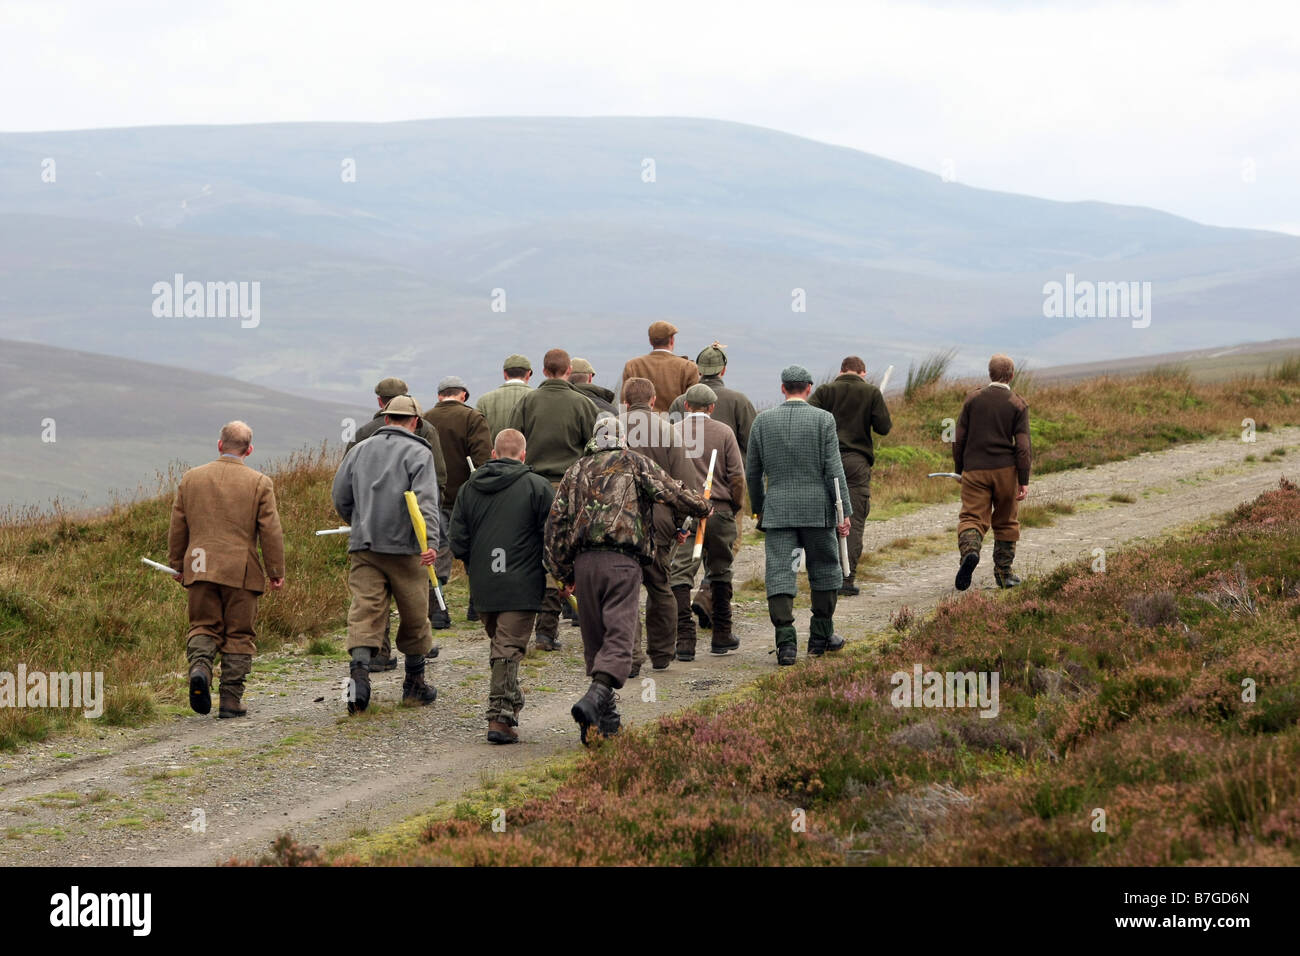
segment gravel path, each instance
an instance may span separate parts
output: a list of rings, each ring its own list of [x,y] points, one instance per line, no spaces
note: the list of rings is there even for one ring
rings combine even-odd
[[[440,699],[428,708],[400,707],[401,670],[375,676],[371,712],[349,720],[341,697],[346,661],[282,653],[257,659],[246,699],[253,717],[229,722],[190,715],[167,718],[139,730],[93,726],[0,759],[0,865],[194,865],[262,852],[277,834],[289,829],[304,843],[327,844],[390,825],[508,773],[580,747],[568,708],[584,688],[578,629],[561,625],[561,652],[530,651],[520,672],[527,700],[518,745],[497,748],[486,743],[487,641],[481,630],[463,621],[463,608],[452,608],[458,627],[438,634],[442,655],[428,669]],[[1033,483],[1029,502],[1067,501],[1077,508],[1048,527],[1024,531],[1016,568],[1023,575],[1040,574],[1101,547],[1109,550],[1217,515],[1275,485],[1282,476],[1297,477],[1300,428],[1263,434],[1255,446],[1227,440],[1192,445],[1093,468],[1050,475]],[[840,600],[836,627],[852,641],[883,629],[901,604],[922,612],[953,591],[956,504],[942,504],[867,525],[866,550],[881,553],[858,598]],[[765,600],[743,584],[762,575],[762,546],[747,545],[736,562],[737,630],[742,649],[722,658],[702,652],[695,662],[640,676],[654,680],[654,692],[634,679],[620,694],[625,723],[638,724],[747,684],[775,667]],[[973,586],[992,587],[988,546]],[[1278,446],[1288,449],[1282,460],[1245,462],[1248,452],[1261,456]],[[797,624],[806,642],[807,601],[801,598]],[[1134,497],[1133,504],[1107,500],[1116,493]],[[900,537],[913,540],[910,548],[892,547]]]

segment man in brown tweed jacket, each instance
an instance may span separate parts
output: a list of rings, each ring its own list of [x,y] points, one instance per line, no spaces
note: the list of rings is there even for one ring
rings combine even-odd
[[[169,563],[188,593],[187,655],[190,666],[190,704],[195,713],[208,714],[211,708],[210,692],[215,654],[221,654],[220,718],[245,717],[242,695],[254,652],[257,599],[265,589],[279,590],[285,582],[284,546],[272,479],[248,467],[244,461],[253,451],[251,428],[238,420],[223,426],[218,444],[219,459],[187,471],[182,478],[173,505],[169,533]],[[259,541],[266,567],[264,574],[257,552]]]
[[[622,393],[623,387],[633,378],[643,378],[652,382],[655,389],[654,410],[661,413],[667,412],[676,398],[700,380],[700,373],[696,363],[685,357],[674,354],[676,327],[665,321],[656,321],[647,329],[652,352],[628,361],[625,365],[618,393]]]

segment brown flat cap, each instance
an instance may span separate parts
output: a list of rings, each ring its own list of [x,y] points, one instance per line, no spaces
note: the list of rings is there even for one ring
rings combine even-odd
[[[421,416],[422,412],[418,403],[414,398],[408,395],[399,395],[390,399],[384,409],[384,414],[388,416],[403,417]]]
[[[648,337],[652,342],[661,341],[665,341],[678,333],[679,330],[669,322],[660,320],[653,323],[649,326],[648,333]]]
[[[409,390],[407,385],[403,380],[393,377],[382,379],[375,388],[375,394],[385,399],[390,399],[397,396],[407,394]]]
[[[573,358],[571,362],[572,372],[582,374],[586,374],[595,375],[595,369],[586,359],[580,358]]]

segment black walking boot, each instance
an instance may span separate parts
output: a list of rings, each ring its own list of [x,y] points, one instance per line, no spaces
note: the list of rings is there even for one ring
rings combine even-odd
[[[204,661],[195,661],[191,666],[189,683],[190,705],[194,712],[203,715],[209,714],[211,710],[211,667]]]
[[[617,693],[611,693],[607,703],[600,713],[597,724],[600,734],[605,737],[611,737],[617,734],[621,728],[621,717],[616,706],[619,699]]]
[[[468,601],[467,614],[467,621],[472,622],[480,622],[480,617],[474,605],[472,594]]]
[[[730,582],[711,582],[711,594],[713,610],[713,624],[711,640],[711,653],[720,655],[736,649],[740,646],[740,640],[734,636],[732,628],[732,603],[733,589]]]
[[[432,584],[430,584],[429,595],[429,621],[433,629],[449,629],[452,623],[449,612],[438,605],[437,594]],[[439,578],[439,585],[445,588],[446,582]]]
[[[1012,565],[1015,557],[1016,543],[1012,541],[995,541],[993,554],[995,582],[999,588],[1006,589],[1015,587],[1022,583],[1021,579],[1012,571]]]
[[[673,587],[672,592],[676,602],[677,616],[676,660],[683,662],[694,662],[697,636],[696,626],[691,607],[691,588],[689,584]]]
[[[585,695],[571,707],[571,715],[579,726],[581,743],[587,745],[589,728],[595,725],[599,730],[599,724],[602,714],[612,707],[613,689],[605,684],[593,680]]]
[[[854,576],[844,577],[843,582],[838,592],[842,596],[859,596],[862,590],[856,585]]]
[[[353,659],[350,666],[349,679],[349,690],[347,702],[347,709],[349,714],[361,713],[367,709],[371,694],[371,688],[369,678],[369,662]]]
[[[963,591],[970,587],[973,572],[979,563],[983,534],[976,529],[969,528],[959,534],[958,541],[960,560],[960,567],[955,579],[956,590]]]
[[[837,590],[818,591],[812,591],[812,618],[810,622],[808,652],[811,657],[818,657],[827,652],[834,652],[842,649],[845,644],[844,639],[833,631],[833,616],[837,601]]]
[[[404,680],[402,690],[402,703],[423,706],[434,702],[437,698],[437,689],[429,685],[424,681],[425,665],[425,658],[421,656],[407,656]]]

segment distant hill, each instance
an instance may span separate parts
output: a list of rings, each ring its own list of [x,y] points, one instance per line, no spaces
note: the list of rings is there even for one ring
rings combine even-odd
[[[116,494],[131,499],[139,489],[152,493],[170,464],[195,465],[215,457],[220,428],[228,420],[243,419],[254,428],[254,454],[248,464],[265,471],[271,461],[325,441],[339,442],[343,417],[369,418],[369,407],[345,408],[282,393],[226,377],[26,343],[0,340],[0,503],[0,507],[31,505],[46,509],[54,499],[75,511],[111,503]],[[53,420],[52,442],[44,441],[47,420]]]
[[[150,128],[0,135],[0,332],[8,337],[211,371],[281,390],[352,404],[366,399],[377,376],[399,373],[426,399],[442,374],[461,374],[476,394],[496,384],[503,355],[561,345],[595,363],[599,381],[613,386],[625,359],[646,349],[645,327],[666,317],[682,327],[677,350],[691,356],[716,338],[731,349],[730,382],[761,397],[774,394],[777,369],[795,359],[821,375],[855,352],[879,370],[948,346],[959,349],[959,370],[976,371],[991,350],[1006,350],[1042,365],[1112,359],[1294,335],[1300,288],[1300,238],[1202,225],[1154,210],[1094,203],[1063,203],[976,189],[872,155],[755,127],[698,119],[545,119],[495,118],[390,123]],[[1070,272],[1085,281],[1151,281],[1154,317],[1149,328],[1135,330],[1126,319],[1044,319],[1042,286]],[[258,281],[261,289],[261,323],[245,330],[233,319],[156,318],[151,287],[179,273],[196,281]],[[806,294],[806,312],[791,311],[796,288]],[[55,181],[40,178],[45,159],[54,160]],[[505,290],[505,312],[491,308],[496,289]],[[355,162],[355,182],[343,181],[348,161]]]

